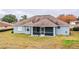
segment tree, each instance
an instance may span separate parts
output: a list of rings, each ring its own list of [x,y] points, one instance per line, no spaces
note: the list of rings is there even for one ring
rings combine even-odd
[[[17,21],[16,16],[11,14],[7,14],[9,15],[5,15],[2,19],[2,21],[3,21],[7,22],[12,23]]]
[[[61,15],[57,17],[59,19],[68,23],[70,23],[70,21],[75,21],[76,19],[77,21],[76,16],[72,15],[68,14],[70,15],[62,15],[61,17]]]
[[[27,19],[27,15],[20,16],[23,18],[21,19]]]

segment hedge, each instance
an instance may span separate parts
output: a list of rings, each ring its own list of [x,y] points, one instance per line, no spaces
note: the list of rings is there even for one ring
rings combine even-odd
[[[75,27],[74,26],[73,31],[79,31],[79,27]]]

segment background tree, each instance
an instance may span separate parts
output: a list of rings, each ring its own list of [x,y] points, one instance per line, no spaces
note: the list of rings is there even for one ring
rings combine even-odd
[[[3,21],[11,23],[18,21],[17,20],[15,15],[9,14],[10,15],[6,15],[2,18],[2,22]]]
[[[59,15],[57,18],[68,23],[70,23],[70,21],[74,21],[77,20],[76,16],[72,15],[68,14],[70,15]]]
[[[27,15],[20,16],[23,18],[21,19],[27,19]]]

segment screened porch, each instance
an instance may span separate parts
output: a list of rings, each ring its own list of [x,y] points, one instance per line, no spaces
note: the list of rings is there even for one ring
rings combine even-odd
[[[53,27],[33,27],[33,35],[42,35],[53,36]]]

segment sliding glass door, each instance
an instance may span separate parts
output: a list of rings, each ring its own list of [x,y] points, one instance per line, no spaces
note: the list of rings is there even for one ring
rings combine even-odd
[[[36,35],[42,35],[53,36],[53,27],[33,27],[33,34]]]

